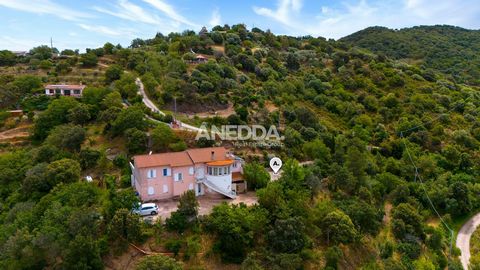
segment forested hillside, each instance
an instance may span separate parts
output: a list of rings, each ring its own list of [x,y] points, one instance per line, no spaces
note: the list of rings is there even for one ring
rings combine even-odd
[[[456,37],[454,42],[471,50],[442,50],[441,42],[412,43],[413,48],[387,58],[390,38],[400,32],[367,28],[366,33],[375,32],[375,38],[386,41],[379,54],[359,47],[369,47],[352,36],[340,42],[322,38],[283,36],[240,24],[215,27],[210,31],[159,34],[148,40],[135,39],[128,48],[108,44],[81,54],[71,50],[65,58],[38,55],[49,48],[35,48],[30,55],[0,62],[5,70],[20,69],[23,74],[0,74],[0,94],[2,110],[21,108],[28,117],[13,117],[1,112],[1,131],[24,125],[30,126],[31,137],[20,144],[8,141],[1,144],[0,165],[0,269],[95,269],[110,268],[135,245],[155,253],[169,253],[174,259],[161,255],[133,256],[130,268],[147,269],[160,265],[167,269],[391,269],[460,269],[457,248],[450,249],[451,233],[465,218],[480,209],[480,95],[478,85],[478,67],[473,64],[479,58],[472,32],[453,28],[452,32],[465,31],[465,38]],[[284,147],[231,149],[246,160],[247,181],[259,200],[255,206],[220,204],[209,215],[199,216],[195,195],[188,193],[182,196],[177,211],[164,222],[150,223],[131,213],[130,208],[138,199],[130,186],[130,158],[139,153],[175,151],[224,143],[220,141],[194,141],[188,132],[173,130],[158,121],[171,122],[175,102],[179,119],[192,125],[250,124],[279,125]],[[88,84],[82,98],[43,96],[42,84],[54,82],[79,83],[88,77]],[[284,159],[283,173],[279,180],[270,182],[264,170],[273,154]],[[154,114],[143,104],[135,83],[137,77],[141,79],[148,95],[167,115]],[[412,28],[424,33],[418,39],[438,40],[438,32]],[[411,64],[395,59],[405,57],[425,60],[425,65]],[[440,60],[429,55],[434,50],[445,51]],[[298,161],[310,161],[314,163],[303,168]],[[86,175],[94,176],[91,184],[83,179]],[[195,60],[199,54],[208,59],[204,62]],[[229,113],[214,114],[227,108]]]
[[[437,26],[421,26],[396,30],[389,29],[384,27],[371,27],[360,31],[343,38],[340,40],[355,46],[366,48],[376,53],[388,56],[394,59],[407,59],[422,65],[428,69],[433,69],[441,71],[446,74],[450,75],[453,80],[462,83],[462,82],[479,85],[480,83],[480,57],[479,53],[480,47],[480,30],[469,30],[458,27],[439,25]]]

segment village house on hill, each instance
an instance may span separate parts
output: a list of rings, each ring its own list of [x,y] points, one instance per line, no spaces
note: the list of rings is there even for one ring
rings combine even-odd
[[[52,84],[50,85],[46,85],[45,88],[45,94],[49,96],[53,96],[58,95],[66,96],[81,97],[86,86],[81,84],[79,85],[60,84],[54,85],[56,84]]]
[[[131,181],[133,186],[138,193],[142,201],[147,201],[169,199],[179,196],[189,190],[194,190],[197,196],[207,195],[208,196],[225,196],[229,198],[235,198],[237,193],[246,192],[247,186],[243,178],[243,160],[233,154],[223,147],[212,147],[208,148],[191,149],[180,152],[176,152],[134,156],[133,163],[130,163],[132,170]]]

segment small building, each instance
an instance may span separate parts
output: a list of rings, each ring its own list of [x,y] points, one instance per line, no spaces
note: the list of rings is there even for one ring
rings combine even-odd
[[[28,51],[10,51],[18,57],[24,57],[30,54],[29,53]]]
[[[60,84],[58,85],[46,85],[45,88],[45,94],[49,96],[53,96],[58,95],[66,96],[81,97],[86,86],[81,84],[79,85],[74,85]]]
[[[204,63],[208,62],[208,58],[205,56],[201,54],[196,54],[194,60],[193,58],[192,62],[197,63]]]
[[[23,116],[23,110],[9,110],[8,113],[9,113],[11,117],[18,117]]]
[[[231,153],[223,147],[211,147],[205,148],[190,149],[185,151],[147,155],[138,155],[133,157],[133,163],[130,163],[132,171],[131,179],[132,185],[138,193],[142,201],[147,201],[169,199],[180,196],[185,192],[194,189],[196,196],[211,195],[215,196],[218,195],[234,199],[238,193],[246,191],[246,184],[242,177],[243,169],[243,160]]]

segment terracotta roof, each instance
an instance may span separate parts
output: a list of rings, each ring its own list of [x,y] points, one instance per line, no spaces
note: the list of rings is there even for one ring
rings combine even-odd
[[[229,165],[233,163],[233,160],[222,160],[218,161],[214,161],[205,163],[210,166],[224,166]]]
[[[233,162],[233,157],[228,155],[228,151],[223,147],[211,147],[209,148],[202,148],[190,149],[185,151],[179,152],[163,153],[148,155],[140,155],[134,156],[134,162],[136,167],[141,168],[149,167],[166,166],[176,167],[177,166],[185,166],[192,165],[195,163],[220,162]]]
[[[45,88],[48,89],[65,89],[78,90],[82,90],[87,86],[83,85],[70,85],[63,84],[59,85],[46,85]]]
[[[232,181],[235,182],[239,182],[244,181],[243,174],[240,172],[233,172],[232,175]]]
[[[210,147],[208,148],[199,148],[186,150],[186,151],[194,163],[201,163],[215,161],[230,159],[227,155],[228,151],[223,147]]]
[[[161,153],[157,154],[147,155],[142,155],[134,156],[134,163],[136,167],[141,168],[149,167],[166,166],[176,167],[177,166],[184,166],[193,165],[192,161],[186,152],[182,151],[182,152]]]

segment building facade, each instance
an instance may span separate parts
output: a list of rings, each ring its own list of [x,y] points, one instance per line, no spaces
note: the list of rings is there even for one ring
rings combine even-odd
[[[130,164],[132,170],[131,183],[138,193],[142,201],[147,201],[167,199],[177,197],[189,190],[194,190],[196,195],[199,196],[210,194],[218,194],[235,199],[237,192],[246,192],[246,183],[243,179],[242,175],[243,171],[242,167],[243,160],[235,156],[223,147],[190,149],[182,152],[164,153],[148,155],[141,155],[135,156]]]
[[[46,85],[45,88],[45,94],[51,96],[59,95],[66,96],[81,97],[86,86],[84,85],[70,85],[62,84],[60,85]]]

